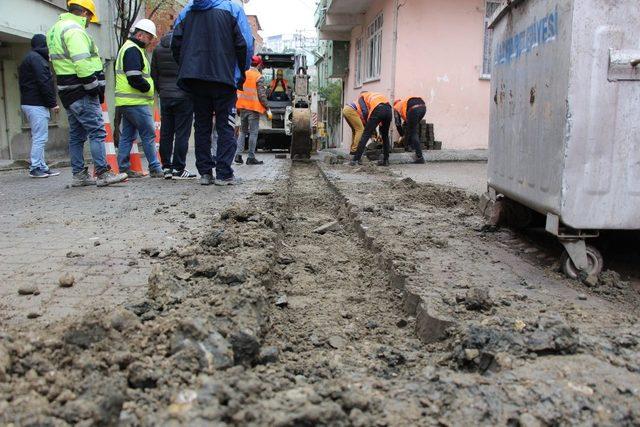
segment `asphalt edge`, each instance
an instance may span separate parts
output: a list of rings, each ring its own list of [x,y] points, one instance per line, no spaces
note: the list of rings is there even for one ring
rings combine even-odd
[[[342,209],[349,223],[368,250],[375,254],[379,263],[389,276],[390,285],[402,292],[403,308],[406,314],[416,318],[415,334],[425,343],[434,343],[445,338],[447,329],[455,325],[453,319],[443,316],[435,316],[429,308],[429,302],[412,289],[407,276],[398,271],[392,259],[385,255],[382,247],[376,243],[368,227],[364,226],[357,207],[351,203],[327,174],[318,161],[318,168],[325,181],[342,205],[338,209]]]

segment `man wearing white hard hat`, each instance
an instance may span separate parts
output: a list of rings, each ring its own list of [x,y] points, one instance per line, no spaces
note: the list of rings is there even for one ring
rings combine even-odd
[[[154,84],[151,74],[151,67],[145,49],[156,36],[156,25],[148,19],[141,19],[133,27],[131,36],[124,44],[119,51],[116,63],[116,86],[115,95],[116,105],[122,113],[122,131],[120,137],[118,151],[118,164],[121,172],[125,173],[131,178],[139,178],[143,175],[130,169],[130,152],[137,134],[139,134],[148,163],[150,176],[154,178],[162,178],[163,174],[161,165],[157,157],[155,141],[155,125],[152,112],[154,101]]]

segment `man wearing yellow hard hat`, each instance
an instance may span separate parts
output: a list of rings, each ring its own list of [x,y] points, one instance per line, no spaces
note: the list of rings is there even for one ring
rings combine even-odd
[[[102,64],[96,44],[86,30],[90,22],[98,22],[94,2],[90,0],[68,0],[68,13],[61,14],[55,25],[47,32],[47,42],[53,67],[57,77],[58,93],[63,105],[67,111],[69,124],[69,151],[73,175],[72,186],[79,187],[92,185],[106,186],[127,180],[127,174],[113,174],[106,160],[105,142],[106,136],[101,105],[104,100],[106,82]],[[93,180],[89,175],[84,162],[84,144],[88,138],[97,179]]]

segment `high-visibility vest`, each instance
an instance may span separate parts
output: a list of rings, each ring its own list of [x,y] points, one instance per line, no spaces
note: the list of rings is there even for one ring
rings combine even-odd
[[[76,90],[82,87],[86,90],[92,90],[96,85],[105,84],[102,82],[94,82],[87,85],[83,85],[80,79],[103,73],[103,65],[95,42],[85,30],[86,18],[67,13],[63,13],[59,16],[58,20],[47,34],[47,43],[53,68],[58,78],[58,90],[62,92],[72,90]]]
[[[116,106],[127,106],[150,105],[154,105],[154,83],[150,74],[150,65],[145,51],[131,40],[127,40],[119,51],[116,63],[116,81],[115,96]],[[125,53],[130,47],[134,47],[139,50],[142,56],[144,65],[142,71],[133,71],[125,72],[123,62]],[[130,85],[127,79],[127,75],[140,75],[150,84],[150,90],[145,93],[138,90]]]
[[[266,113],[266,109],[260,102],[258,94],[258,80],[263,76],[256,68],[252,68],[246,72],[246,80],[243,86],[243,90],[239,90],[237,93],[237,98],[236,109],[241,110],[239,109],[254,111],[262,114]]]
[[[272,94],[275,90],[277,86],[278,81],[280,82],[284,90],[284,92],[286,92],[288,88],[288,81],[285,79],[280,79],[282,80],[275,79],[277,80],[272,80],[270,84],[270,90]]]
[[[368,112],[366,115],[366,119],[368,120],[375,108],[381,104],[387,103],[388,105],[389,101],[384,95],[378,93],[372,92],[366,92],[362,94],[361,98],[367,106]],[[359,102],[358,101],[357,107],[359,114],[364,117],[365,115],[363,111]]]
[[[395,111],[397,111],[405,122],[407,121],[407,110],[409,101],[413,99],[418,99],[422,100],[422,98],[415,96],[417,97],[409,97],[397,103],[394,107]]]

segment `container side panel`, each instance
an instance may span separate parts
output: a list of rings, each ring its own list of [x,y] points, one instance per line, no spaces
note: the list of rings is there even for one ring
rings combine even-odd
[[[612,67],[619,69],[625,65],[613,64],[611,58],[617,57],[616,53],[623,50],[631,57],[635,56],[640,59],[640,11],[637,0],[581,0],[575,2],[574,13],[575,30],[572,38],[569,98],[570,131],[568,135],[561,218],[564,223],[575,228],[586,229],[640,229],[640,80],[611,80]]]
[[[561,204],[562,182],[566,134],[571,37],[572,33],[572,0],[530,0],[521,3],[505,15],[497,24],[494,30],[490,140],[489,169],[489,184],[501,193],[541,212],[559,213]]]

